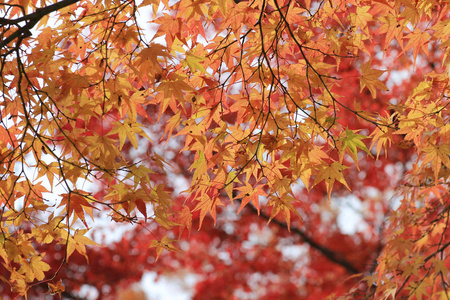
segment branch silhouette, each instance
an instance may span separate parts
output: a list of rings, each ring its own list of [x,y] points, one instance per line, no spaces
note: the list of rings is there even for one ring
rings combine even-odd
[[[313,239],[304,231],[300,229],[295,227],[291,227],[290,231],[300,236],[303,240],[307,244],[318,251],[328,259],[333,262],[339,265],[345,269],[352,274],[357,274],[363,271],[359,270],[349,261],[340,253],[332,250],[320,244]],[[271,222],[287,230],[288,230],[287,223],[283,222],[276,219],[272,219]],[[268,221],[270,218],[270,216],[261,211],[260,211],[259,215]],[[246,205],[253,213],[258,214],[257,209],[251,205]],[[240,202],[242,200],[236,199]]]
[[[36,11],[32,13],[16,19],[11,20],[6,18],[0,18],[0,25],[8,25],[20,27],[15,32],[10,35],[0,42],[0,48],[3,48],[16,39],[18,40],[13,49],[17,49],[20,45],[22,40],[27,37],[32,36],[30,30],[45,16],[51,13],[71,5],[80,1],[81,0],[64,0],[45,7],[37,9]],[[18,24],[22,22],[27,22],[23,27]]]

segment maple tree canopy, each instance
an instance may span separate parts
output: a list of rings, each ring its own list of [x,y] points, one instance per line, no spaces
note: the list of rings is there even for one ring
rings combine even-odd
[[[450,3],[445,0],[246,0],[173,0],[8,0],[0,4],[1,115],[0,128],[0,294],[7,299],[19,296],[40,297],[47,293],[67,299],[80,297],[80,288],[86,285],[95,290],[100,299],[115,299],[122,288],[141,279],[145,271],[182,276],[183,272],[197,275],[193,291],[193,299],[319,299],[339,297],[346,299],[450,299],[449,282],[450,222],[450,107],[449,103]],[[102,238],[94,239],[97,223],[106,219],[116,226],[134,224],[133,229],[115,241],[100,245]]]

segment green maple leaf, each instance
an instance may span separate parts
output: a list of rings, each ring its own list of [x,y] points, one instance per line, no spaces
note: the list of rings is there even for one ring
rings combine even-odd
[[[355,133],[347,128],[346,127],[345,136],[340,138],[343,143],[342,147],[341,158],[345,152],[346,148],[349,154],[358,165],[358,158],[357,154],[358,148],[364,151],[370,155],[371,157],[371,154],[368,149],[367,147],[362,140],[367,138],[366,136],[359,134]]]

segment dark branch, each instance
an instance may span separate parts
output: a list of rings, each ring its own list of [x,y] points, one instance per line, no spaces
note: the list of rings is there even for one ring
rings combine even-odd
[[[300,236],[303,240],[306,243],[314,249],[318,250],[322,254],[331,261],[339,265],[345,269],[350,273],[355,274],[362,273],[354,266],[344,257],[339,253],[319,244],[310,237],[302,230],[298,228],[293,228],[291,227],[290,231]],[[271,222],[276,224],[288,230],[287,223],[283,222],[276,219],[272,219]],[[260,212],[260,216],[268,221],[271,217],[263,212]],[[246,205],[256,214],[258,213],[257,209],[251,205]]]
[[[0,18],[0,25],[15,25],[20,28],[2,41],[0,43],[0,49],[8,45],[8,44],[16,39],[20,39],[19,40],[15,47],[19,46],[21,41],[25,38],[31,36],[30,30],[45,16],[53,12],[78,2],[81,0],[64,0],[45,7],[37,9],[36,11],[28,15],[12,20]],[[23,26],[18,26],[19,22],[28,22]]]

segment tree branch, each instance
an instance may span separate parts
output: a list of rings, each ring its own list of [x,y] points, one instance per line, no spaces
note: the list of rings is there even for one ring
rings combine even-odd
[[[328,248],[320,244],[315,241],[310,237],[302,230],[298,228],[291,227],[290,231],[300,236],[303,240],[307,244],[318,251],[328,259],[333,262],[339,265],[345,269],[350,273],[355,274],[362,273],[357,268],[344,257],[339,253]],[[274,223],[287,230],[288,230],[287,224],[276,219],[272,219],[270,223]],[[260,216],[268,221],[271,217],[260,210]],[[251,205],[246,205],[256,214],[258,213],[257,209]]]
[[[16,44],[14,48],[17,48],[22,40],[27,37],[31,36],[30,30],[45,16],[53,12],[78,2],[81,0],[64,0],[42,8],[37,9],[36,11],[28,15],[26,15],[17,19],[11,20],[4,18],[0,18],[0,25],[15,25],[20,28],[6,38],[0,42],[0,49],[8,45],[8,44],[16,39],[19,39],[18,43]],[[23,26],[18,26],[19,22],[28,22]]]

